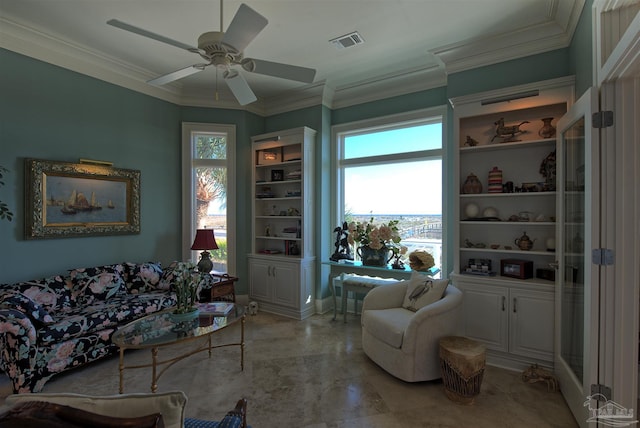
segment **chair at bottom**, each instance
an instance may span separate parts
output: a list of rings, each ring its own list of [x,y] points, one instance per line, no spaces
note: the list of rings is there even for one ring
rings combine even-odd
[[[247,400],[243,398],[239,400],[235,408],[229,411],[221,421],[213,421],[185,418],[186,396],[181,390],[163,393],[138,393],[101,396],[93,396],[70,393],[15,394],[7,397],[3,408],[0,408],[0,426],[5,427],[80,427],[121,427],[210,428],[247,428],[246,421]]]
[[[463,296],[461,291],[451,284],[446,285],[442,298],[414,312],[402,306],[411,280],[406,280],[393,284],[376,287],[367,294],[363,302],[361,321],[362,327],[362,347],[367,356],[391,375],[408,382],[426,381],[441,378],[439,355],[439,339],[443,337],[457,335],[459,331]]]

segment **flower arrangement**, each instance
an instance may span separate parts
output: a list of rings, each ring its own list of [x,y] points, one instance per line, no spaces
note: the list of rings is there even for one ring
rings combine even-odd
[[[401,238],[397,229],[398,220],[392,220],[387,223],[382,223],[378,225],[374,224],[373,216],[368,222],[351,222],[348,227],[348,243],[351,245],[368,246],[375,250],[387,247],[395,252],[400,251],[400,244]]]
[[[174,283],[173,283],[177,301],[176,309],[174,311],[175,314],[182,314],[195,311],[196,307],[195,304],[197,301],[200,288],[199,274],[196,272],[194,263],[190,261],[188,262],[179,262],[174,269]]]

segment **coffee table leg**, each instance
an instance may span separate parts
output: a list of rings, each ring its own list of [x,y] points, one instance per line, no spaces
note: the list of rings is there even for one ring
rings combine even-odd
[[[154,393],[157,391],[157,380],[156,375],[158,347],[154,347],[151,351],[152,355],[152,377],[151,392]]]
[[[210,359],[212,355],[212,335],[208,335],[208,353]]]
[[[124,348],[121,347],[120,350],[119,371],[119,394],[123,394],[123,381],[124,361]]]
[[[246,316],[243,316],[241,322],[241,344],[240,342],[241,350],[241,369],[243,372],[244,368],[244,348],[245,342],[244,337],[245,317]]]

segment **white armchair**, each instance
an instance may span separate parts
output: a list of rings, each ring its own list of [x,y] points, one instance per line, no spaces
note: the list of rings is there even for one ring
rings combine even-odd
[[[363,302],[361,321],[362,327],[362,344],[365,354],[386,371],[399,379],[409,382],[416,382],[441,378],[439,358],[439,339],[443,337],[459,335],[463,293],[452,285],[447,285],[442,298],[436,302],[423,307],[415,312],[402,307],[409,281],[405,280],[394,284],[376,287],[367,294]]]

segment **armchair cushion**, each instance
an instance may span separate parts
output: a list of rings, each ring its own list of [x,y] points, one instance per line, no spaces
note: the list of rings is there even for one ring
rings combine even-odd
[[[402,307],[415,312],[423,307],[435,302],[441,299],[447,286],[449,283],[449,279],[434,279],[430,276],[419,272],[413,271],[407,288]]]
[[[401,348],[403,342],[403,338],[406,328],[414,314],[414,313],[403,308],[392,308],[372,311],[367,311],[367,328],[371,333],[375,337],[381,341],[397,349]]]

